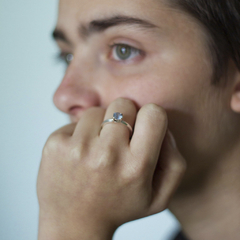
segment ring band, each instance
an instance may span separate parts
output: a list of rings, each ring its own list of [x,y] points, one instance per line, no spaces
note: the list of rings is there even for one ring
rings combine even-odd
[[[121,123],[128,127],[128,128],[130,131],[131,134],[132,132],[132,127],[126,122],[122,120],[123,118],[123,114],[118,112],[116,112],[113,114],[113,118],[105,120],[101,125],[102,128],[105,124],[112,123]]]

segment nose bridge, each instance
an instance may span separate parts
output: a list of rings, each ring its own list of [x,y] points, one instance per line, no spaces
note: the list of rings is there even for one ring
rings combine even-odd
[[[77,48],[74,54],[74,57],[72,61],[67,69],[65,76],[67,82],[70,81],[82,82],[87,81],[88,83],[90,78],[91,80],[93,73],[94,68],[93,65],[94,63],[89,55],[89,51],[88,51],[87,47],[82,46]]]
[[[76,58],[74,55],[74,58],[68,67],[65,73],[65,75],[61,83],[61,85],[65,86],[66,85],[78,85],[87,83],[91,82],[88,80],[91,79],[91,75],[94,73],[91,71],[89,71],[93,68],[87,63],[86,57],[84,60],[84,57],[78,58],[80,57]]]
[[[93,67],[88,63],[86,58],[82,57],[73,60],[69,66],[61,83],[57,89],[54,95],[53,100],[57,108],[66,113],[70,114],[70,110],[74,107],[84,109],[88,108],[92,106],[99,106],[99,95],[96,88],[94,87],[94,83],[93,78],[94,72],[92,69]]]

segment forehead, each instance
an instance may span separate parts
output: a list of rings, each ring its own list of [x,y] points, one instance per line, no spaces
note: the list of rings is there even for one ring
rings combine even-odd
[[[158,37],[162,38],[167,37],[169,40],[177,42],[186,42],[186,40],[194,42],[194,45],[203,47],[204,52],[207,45],[205,29],[195,19],[184,12],[171,7],[166,0],[90,0],[59,0],[59,11],[58,20],[56,28],[61,30],[66,35],[70,38],[75,39],[79,38],[79,30],[81,26],[88,26],[91,21],[111,18],[117,16],[125,16],[144,20],[157,26],[155,33]]]
[[[103,11],[108,12],[109,10],[122,11],[126,11],[126,13],[133,12],[138,12],[144,9],[145,10],[153,7],[157,5],[158,5],[159,8],[162,4],[162,0],[120,0],[122,1],[116,0],[90,0],[92,1],[86,0],[60,0],[59,3],[60,10],[64,10],[63,11],[72,9],[70,10],[73,12],[80,12],[84,14],[85,11],[90,10],[93,12],[98,13],[96,12]]]
[[[58,24],[63,24],[68,19],[72,21],[77,20],[83,22],[89,22],[95,19],[106,18],[111,17],[114,15],[125,15],[133,17],[139,17],[144,19],[153,20],[160,18],[170,21],[170,16],[167,17],[168,13],[175,10],[171,9],[164,4],[163,4],[161,0],[107,0],[59,0],[59,13]]]

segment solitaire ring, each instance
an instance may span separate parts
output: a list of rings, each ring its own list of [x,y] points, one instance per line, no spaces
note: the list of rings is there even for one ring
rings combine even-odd
[[[128,127],[128,128],[130,131],[131,134],[132,132],[132,127],[126,122],[122,120],[123,118],[123,114],[118,112],[116,112],[113,114],[113,118],[105,120],[101,125],[102,128],[105,124],[112,123],[121,123]]]

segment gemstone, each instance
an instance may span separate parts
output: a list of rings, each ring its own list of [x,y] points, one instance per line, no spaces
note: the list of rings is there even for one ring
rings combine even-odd
[[[115,112],[113,115],[113,119],[116,121],[121,121],[123,117],[123,114],[118,112]]]

